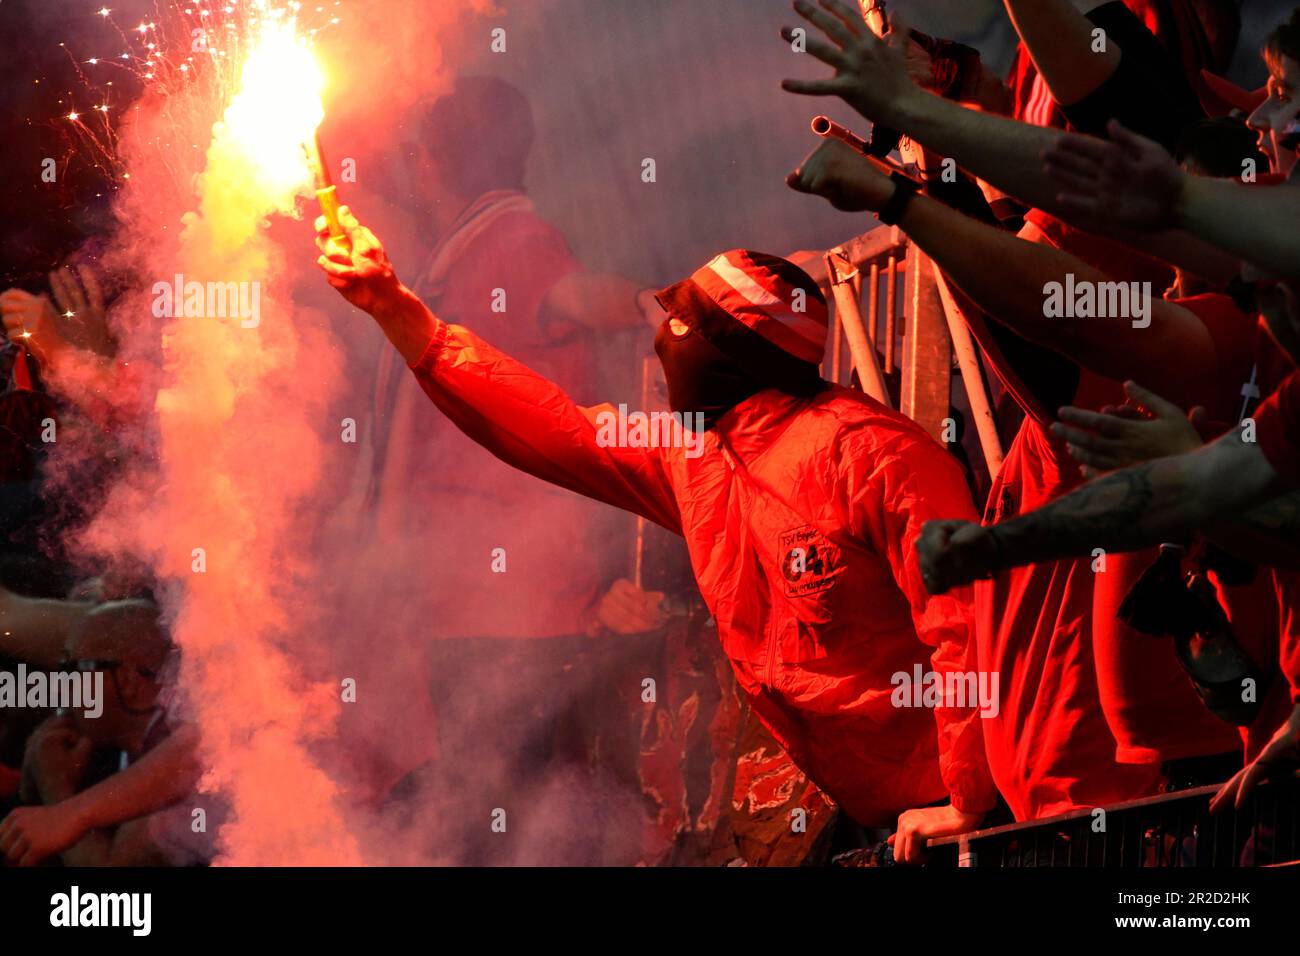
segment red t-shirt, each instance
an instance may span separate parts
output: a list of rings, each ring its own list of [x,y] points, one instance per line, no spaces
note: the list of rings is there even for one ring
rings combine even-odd
[[[617,520],[598,505],[511,469],[464,435],[433,406],[399,359],[386,357],[397,365],[396,393],[386,409],[388,435],[378,475],[374,526],[386,552],[402,552],[402,562],[425,562],[430,570],[424,601],[428,636],[525,638],[570,635],[582,632],[611,568],[624,558]],[[435,292],[417,288],[444,321],[464,325],[562,388],[579,402],[591,402],[595,369],[587,332],[545,324],[540,305],[557,281],[580,268],[559,231],[532,211],[506,213],[466,244],[448,269],[446,283]],[[503,309],[493,308],[504,292]]]
[[[1117,740],[1107,722],[1095,661],[1093,600],[1097,576],[1089,559],[1052,562],[1014,569],[976,586],[977,641],[981,668],[999,672],[1004,705],[997,718],[983,720],[987,756],[996,785],[1019,821],[1155,794],[1162,780],[1158,764],[1125,765],[1116,761]],[[999,520],[1040,507],[1082,483],[1082,473],[1064,445],[1047,430],[1055,416],[1007,364],[977,313],[968,312],[974,334],[991,357],[1001,378],[1028,414],[992,487],[984,520]],[[1151,281],[1157,294],[1172,280],[1172,271],[1115,242],[1090,235],[1034,210],[1029,216],[1050,243],[1077,255],[1108,276],[1126,281]],[[1123,402],[1121,385],[1081,370],[1073,404],[1093,408]]]
[[[1135,632],[1118,618],[1118,607],[1156,556],[1150,549],[1141,552],[1110,555],[1106,572],[1097,575],[1094,603],[1094,644],[1102,706],[1117,743],[1117,759],[1124,763],[1156,762],[1234,751],[1242,746],[1238,730],[1215,717],[1201,701],[1175,657],[1170,640]],[[1202,404],[1220,430],[1227,430],[1247,412],[1250,396],[1277,379],[1276,349],[1254,315],[1242,312],[1228,296],[1212,294],[1180,300],[1178,304],[1196,313],[1212,336],[1218,359],[1217,382],[1188,381],[1182,391],[1164,396],[1184,408]],[[1277,637],[1276,603],[1271,575],[1261,571],[1249,585],[1220,588],[1220,595],[1237,635],[1253,658],[1266,665],[1276,652],[1268,650]]]
[[[1094,660],[1093,629],[1093,557],[1037,564],[1012,570],[975,585],[979,667],[1000,673],[1003,707],[997,717],[983,720],[986,752],[995,783],[1018,821],[1029,820],[1081,808],[1096,807],[1156,793],[1161,780],[1158,764],[1121,765],[1115,760],[1116,744],[1103,711]],[[1083,476],[1062,442],[1051,435],[1044,423],[1028,417],[1011,446],[990,495],[985,522],[999,521],[1040,507],[1079,484]]]
[[[1254,416],[1256,425],[1256,438],[1260,449],[1274,469],[1285,481],[1300,485],[1300,373],[1292,372],[1277,388]]]

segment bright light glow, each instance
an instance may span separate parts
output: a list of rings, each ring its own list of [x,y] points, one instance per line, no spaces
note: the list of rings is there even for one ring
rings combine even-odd
[[[323,118],[322,92],[324,83],[321,70],[308,46],[296,35],[293,23],[283,20],[264,21],[243,66],[239,90],[225,112],[224,122],[233,141],[246,155],[258,188],[274,199],[300,191],[310,180],[310,171],[301,148],[312,140]]]

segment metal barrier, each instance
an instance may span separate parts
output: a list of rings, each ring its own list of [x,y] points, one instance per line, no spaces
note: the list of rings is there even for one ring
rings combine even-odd
[[[1300,865],[1300,774],[1259,784],[1244,809],[1209,813],[1209,800],[1220,789],[1217,785],[1179,791],[1097,809],[1078,811],[1042,820],[1004,826],[929,841],[933,865],[971,867],[1220,867]]]
[[[863,391],[890,407],[895,407],[891,386],[896,380],[899,410],[941,442],[951,440],[944,427],[950,417],[952,368],[956,359],[990,476],[998,474],[1003,455],[977,350],[965,320],[940,271],[897,227],[877,228],[825,252],[826,290],[835,307],[830,352],[823,369],[826,379],[848,385],[846,351]]]

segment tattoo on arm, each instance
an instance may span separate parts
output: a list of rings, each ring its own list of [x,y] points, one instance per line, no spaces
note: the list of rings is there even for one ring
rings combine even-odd
[[[1266,537],[1282,539],[1300,546],[1300,493],[1294,493],[1276,498],[1264,505],[1250,511],[1243,517],[1243,523],[1251,530]]]
[[[1123,550],[1142,546],[1148,533],[1144,520],[1150,517],[1155,494],[1152,474],[1154,463],[1150,462],[1116,472],[1089,483],[1048,505],[1000,526],[997,533],[1000,555],[1004,560],[1015,564],[1085,553],[1093,547]]]

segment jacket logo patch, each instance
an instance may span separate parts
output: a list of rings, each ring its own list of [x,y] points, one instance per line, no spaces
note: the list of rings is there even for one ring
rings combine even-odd
[[[821,532],[810,524],[802,527],[782,533],[780,537],[782,560],[782,572],[785,579],[785,592],[787,597],[799,597],[829,589],[834,582],[834,550]]]

